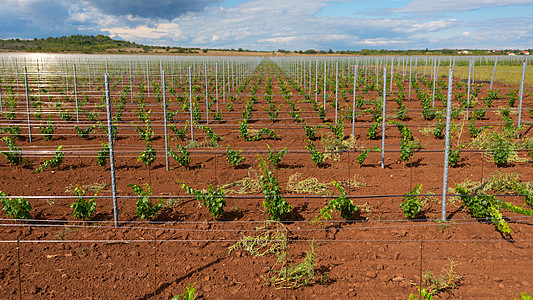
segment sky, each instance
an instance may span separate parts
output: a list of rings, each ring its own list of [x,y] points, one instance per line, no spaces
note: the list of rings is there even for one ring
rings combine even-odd
[[[143,44],[162,46],[262,50],[314,50],[414,49],[533,49],[533,0],[375,0],[178,0],[0,0],[0,39],[14,38],[27,39],[66,36],[74,34],[89,35],[103,34],[115,38]]]

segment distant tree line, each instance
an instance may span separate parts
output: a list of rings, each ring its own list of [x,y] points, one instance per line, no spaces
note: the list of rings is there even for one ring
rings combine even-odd
[[[352,55],[369,55],[373,56],[386,55],[400,55],[404,56],[413,55],[485,55],[489,54],[498,55],[508,55],[508,53],[513,53],[519,55],[523,55],[525,51],[516,49],[498,50],[492,51],[494,50],[473,49],[475,50],[467,49],[431,49],[433,50],[427,49],[411,50],[391,50],[379,49],[381,50],[374,49],[346,50],[334,51],[330,48],[328,51],[311,49],[307,50],[289,51],[280,49],[276,52],[285,54],[290,53],[294,53],[308,55],[312,55],[316,54],[321,55],[333,54]],[[527,52],[531,53],[533,49],[528,49]]]
[[[267,53],[269,51],[257,51],[244,49],[240,48],[236,49],[209,49],[145,45],[127,41],[113,39],[102,34],[94,36],[90,35],[73,35],[69,36],[27,39],[0,39],[0,49],[10,51],[37,52],[56,52],[99,53],[136,52],[151,53],[155,52],[182,53],[206,53],[210,51],[245,52],[263,52]],[[467,55],[485,55],[488,53],[496,55],[506,55],[511,52],[518,55],[525,54],[523,50],[500,50],[496,51],[488,50],[443,49],[431,50],[426,48],[418,50],[382,50],[370,49],[333,51],[331,48],[327,51],[310,49],[304,50],[291,51],[280,49],[276,52],[283,54],[290,53],[308,55],[324,55],[331,54],[354,55],[456,55],[460,54]],[[531,53],[533,50],[529,48],[528,52]]]

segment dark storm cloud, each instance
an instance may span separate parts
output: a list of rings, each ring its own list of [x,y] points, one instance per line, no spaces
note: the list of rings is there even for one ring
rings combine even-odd
[[[0,37],[5,38],[15,37],[18,38],[37,38],[62,35],[68,35],[76,33],[76,29],[70,24],[68,7],[65,6],[62,0],[51,0],[43,1],[36,0],[32,1],[20,2],[11,1],[5,4],[0,11]]]
[[[105,14],[119,16],[132,15],[136,17],[153,18],[158,18],[170,20],[189,12],[199,12],[211,5],[222,2],[222,0],[119,0],[115,1],[103,0],[89,0],[85,2],[98,9]]]

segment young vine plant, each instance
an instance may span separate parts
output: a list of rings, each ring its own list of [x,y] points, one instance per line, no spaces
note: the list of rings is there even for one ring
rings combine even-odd
[[[137,161],[142,161],[144,165],[148,167],[150,165],[155,161],[157,151],[152,147],[151,143],[147,142],[145,150],[141,151],[138,156]]]
[[[109,143],[103,143],[102,141],[101,146],[102,144],[102,149],[98,152],[95,158],[97,165],[104,167],[107,165],[107,160],[110,156],[110,152]]]
[[[224,207],[226,206],[225,195],[224,190],[218,187],[215,189],[211,184],[206,191],[202,191],[194,189],[182,183],[181,186],[187,193],[193,196],[193,198],[207,207],[211,216],[216,220],[224,214]]]
[[[88,199],[84,198],[86,194],[84,189],[79,187],[74,188],[74,194],[79,197],[75,202],[70,205],[73,210],[73,216],[77,219],[90,219],[95,212],[96,208],[96,202],[94,198]]]
[[[420,214],[422,210],[423,204],[418,198],[422,190],[422,186],[423,185],[419,184],[414,187],[412,191],[405,194],[399,206],[402,210],[408,219],[413,219],[417,218]]]
[[[176,152],[169,147],[168,150],[169,155],[177,162],[179,166],[183,166],[188,169],[190,168],[191,159],[190,156],[190,152],[183,146],[179,144],[178,143],[177,148],[178,152]]]
[[[317,150],[316,146],[313,144],[311,140],[308,140],[308,145],[304,148],[307,149],[311,156],[312,161],[319,167],[323,166],[324,160],[325,158],[323,153]]]
[[[136,208],[136,213],[139,218],[143,220],[148,220],[153,218],[163,207],[163,203],[162,199],[158,199],[155,205],[150,202],[150,198],[152,195],[152,190],[149,184],[144,184],[145,188],[138,185],[132,184],[127,185],[132,188],[133,192],[137,195]]]
[[[8,217],[16,219],[31,219],[31,211],[32,207],[30,203],[23,197],[15,198],[17,199],[8,197],[6,193],[0,191],[0,199],[2,204],[2,208],[5,212]]]
[[[22,165],[26,165],[31,166],[31,162],[27,159],[23,158],[21,149],[17,146],[13,138],[9,137],[3,137],[3,139],[6,143],[9,151],[1,151],[0,153],[2,153],[8,162],[15,166]]]
[[[269,153],[268,156],[268,160],[271,164],[272,166],[277,167],[280,165],[283,155],[288,152],[288,149],[286,148],[278,152],[275,152],[275,151],[271,149],[270,145],[267,144],[268,149]]]
[[[368,149],[363,150],[363,152],[356,157],[357,161],[361,166],[363,165],[365,161],[368,156],[368,155],[371,151],[382,152],[380,151],[382,150],[377,147],[373,147]]]
[[[358,207],[354,204],[352,200],[347,197],[347,193],[344,189],[338,182],[334,181],[333,184],[339,191],[341,195],[334,199],[330,200],[326,206],[320,210],[320,214],[315,217],[314,222],[317,223],[322,219],[329,220],[333,217],[331,215],[334,210],[341,212],[341,217],[347,220],[353,217],[356,212],[358,211]]]
[[[226,157],[229,164],[234,168],[241,163],[245,161],[245,159],[242,155],[242,151],[237,150],[233,150],[231,146],[228,145],[226,152]]]
[[[32,173],[38,173],[44,171],[45,169],[52,168],[56,168],[60,166],[63,163],[64,159],[64,154],[62,150],[62,145],[56,149],[56,150],[53,158],[47,160],[47,159],[42,158],[42,161],[38,168],[33,171]]]
[[[279,183],[272,173],[268,168],[264,159],[259,155],[259,166],[262,173],[260,177],[262,188],[265,198],[263,202],[263,206],[267,211],[269,220],[274,220],[279,221],[287,214],[292,210],[292,206],[282,197],[281,192],[281,188],[279,187]]]

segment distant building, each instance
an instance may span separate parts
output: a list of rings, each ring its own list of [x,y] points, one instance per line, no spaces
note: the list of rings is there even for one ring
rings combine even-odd
[[[459,51],[458,54],[471,54],[471,52],[467,50],[461,50],[463,51]]]
[[[522,51],[521,53],[524,55],[529,55],[531,54],[527,51]]]

